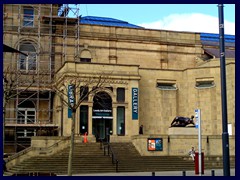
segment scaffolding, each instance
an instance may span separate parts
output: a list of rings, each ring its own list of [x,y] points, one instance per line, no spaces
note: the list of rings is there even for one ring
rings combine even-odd
[[[8,102],[5,108],[5,143],[4,152],[11,153],[17,152],[29,146],[31,136],[48,135],[60,135],[58,122],[53,115],[54,110],[53,103],[54,93],[51,86],[56,71],[61,68],[64,63],[70,59],[76,60],[79,54],[79,5],[59,4],[4,4],[3,25],[3,34],[4,44],[28,54],[28,56],[12,53],[4,53],[4,76],[7,74],[16,85],[16,89],[10,91],[16,94]],[[74,46],[74,52],[70,51],[68,46]]]

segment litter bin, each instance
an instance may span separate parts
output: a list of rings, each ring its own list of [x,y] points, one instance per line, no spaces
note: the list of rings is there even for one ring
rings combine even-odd
[[[195,174],[199,174],[199,152],[195,152],[195,156],[194,161],[195,159],[194,163],[195,161]],[[204,154],[205,153],[201,152],[201,174],[204,174]]]

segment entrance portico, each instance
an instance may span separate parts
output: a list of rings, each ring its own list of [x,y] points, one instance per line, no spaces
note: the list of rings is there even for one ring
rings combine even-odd
[[[132,99],[137,97],[133,93],[133,89],[138,89],[140,77],[138,73],[138,66],[132,65],[126,65],[104,64],[104,68],[102,64],[92,63],[91,64],[85,63],[67,62],[59,72],[59,73],[56,77],[60,79],[65,79],[68,83],[68,79],[72,79],[72,76],[77,74],[77,81],[82,82],[78,86],[80,89],[88,83],[88,91],[91,91],[96,86],[97,77],[104,73],[104,84],[102,88],[94,94],[91,95],[82,101],[76,113],[76,123],[75,134],[84,135],[87,131],[88,138],[93,140],[106,139],[106,128],[108,128],[112,141],[113,139],[130,140],[132,135],[137,135],[139,127],[139,116],[133,117],[133,110],[136,114],[136,99]],[[64,136],[68,136],[70,132],[69,129],[71,121],[68,117],[69,121],[63,121]],[[90,84],[87,80],[94,77],[96,81]],[[65,111],[63,118],[66,116],[67,107],[64,107]],[[78,99],[80,94],[76,94],[76,99]],[[76,90],[76,92],[80,92],[82,90]]]

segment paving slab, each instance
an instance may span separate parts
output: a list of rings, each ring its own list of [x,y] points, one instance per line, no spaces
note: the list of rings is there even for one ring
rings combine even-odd
[[[154,172],[127,172],[109,173],[100,173],[82,174],[74,174],[71,176],[154,176],[152,175],[159,176],[196,176],[223,176],[223,169],[213,169],[211,170],[204,170],[204,174],[200,175],[201,174],[195,174],[195,171],[172,171]],[[230,176],[235,176],[235,167],[234,169],[230,169]],[[66,175],[58,175],[61,176],[68,176]]]

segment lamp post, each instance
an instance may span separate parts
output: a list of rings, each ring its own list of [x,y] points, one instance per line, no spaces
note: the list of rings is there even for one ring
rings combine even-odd
[[[221,90],[222,110],[222,139],[223,159],[223,172],[224,176],[230,176],[230,171],[229,152],[229,136],[228,132],[227,111],[227,105],[226,86],[226,72],[225,57],[225,53],[224,34],[224,21],[223,4],[218,4],[219,20],[219,35],[220,55],[220,61],[221,81]]]

